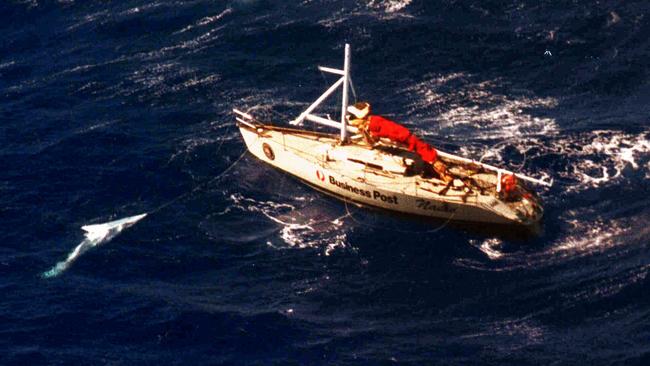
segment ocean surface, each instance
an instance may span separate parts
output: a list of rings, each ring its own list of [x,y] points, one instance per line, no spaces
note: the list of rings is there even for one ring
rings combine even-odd
[[[650,2],[641,1],[351,0],[197,0],[49,1],[1,1],[0,7],[0,365],[650,365]],[[316,65],[341,67],[344,43],[352,44],[352,74],[359,100],[370,100],[375,112],[401,122],[438,148],[555,182],[552,187],[537,187],[547,209],[541,226],[533,232],[415,219],[352,206],[325,196],[247,154],[231,110],[236,107],[281,125],[294,118],[334,80],[316,70]],[[341,113],[334,102],[329,113]]]

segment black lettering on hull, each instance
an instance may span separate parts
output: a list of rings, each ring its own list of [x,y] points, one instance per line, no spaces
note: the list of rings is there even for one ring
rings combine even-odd
[[[398,197],[395,195],[385,195],[378,191],[373,191],[373,198],[376,200],[380,200],[383,202],[397,205],[398,203]]]
[[[429,211],[437,212],[452,213],[456,212],[457,208],[449,206],[446,202],[440,203],[434,203],[430,201],[419,198],[415,200],[417,207],[424,210]]]
[[[364,197],[371,198],[371,192],[351,185],[345,182],[340,182],[336,180],[333,176],[329,176],[329,180],[330,184],[334,185],[340,188]]]

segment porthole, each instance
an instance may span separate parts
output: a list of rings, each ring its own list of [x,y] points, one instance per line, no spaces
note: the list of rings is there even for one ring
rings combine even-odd
[[[266,156],[269,160],[274,160],[275,158],[274,152],[273,151],[271,147],[267,143],[263,143],[262,148],[263,146],[263,150]]]

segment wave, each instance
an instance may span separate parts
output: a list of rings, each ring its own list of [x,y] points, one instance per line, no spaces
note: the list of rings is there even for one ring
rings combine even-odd
[[[277,237],[261,227],[260,223],[254,224],[250,220],[258,221],[249,217],[246,221],[251,225],[255,225],[259,233],[266,233],[266,244],[270,247],[277,249],[296,248],[317,248],[322,249],[324,255],[329,255],[335,250],[347,247],[347,232],[344,226],[344,218],[348,215],[338,215],[333,212],[325,212],[322,207],[314,204],[313,200],[318,199],[311,196],[299,196],[293,197],[293,203],[282,203],[274,201],[263,201],[244,196],[242,193],[235,193],[228,196],[231,203],[226,209],[215,215],[220,217],[225,215],[232,221],[232,215],[237,216],[238,211],[241,215],[260,214],[268,220],[264,225],[268,226],[270,224],[276,228],[272,231],[277,233]],[[262,241],[262,237],[246,235],[250,239]],[[213,215],[212,220],[219,219]],[[227,233],[228,237],[235,234]],[[275,238],[281,239],[280,244]]]
[[[180,146],[170,157],[167,162],[168,165],[173,162],[179,157],[183,156],[183,164],[187,163],[191,156],[200,148],[205,146],[217,144],[216,150],[210,153],[214,155],[220,152],[225,142],[228,141],[238,140],[240,136],[239,131],[232,131],[234,125],[220,123],[220,121],[209,121],[207,124],[211,126],[209,137],[196,137],[196,133],[194,132],[187,136],[178,137],[176,144]],[[197,128],[202,129],[204,128],[206,123],[201,123]],[[218,136],[213,135],[218,133]]]
[[[613,184],[629,184],[642,170],[647,177],[650,167],[650,132],[645,132],[638,134],[607,130],[597,130],[588,132],[582,132],[554,139],[519,142],[514,145],[523,153],[527,151],[536,156],[546,156],[564,157],[560,164],[555,164],[554,175],[559,178],[559,186],[565,189],[566,194],[576,193],[591,189],[599,188]]]
[[[382,9],[388,13],[394,13],[402,10],[411,4],[413,0],[371,0],[368,4],[369,7]]]
[[[562,198],[592,189],[599,189],[617,184],[624,186],[635,182],[642,173],[644,177],[650,176],[650,131],[637,134],[610,130],[597,130],[580,132],[559,133],[555,136],[518,136],[487,146],[482,142],[470,143],[459,148],[462,154],[481,160],[486,160],[512,167],[519,171],[523,170],[526,174],[541,175],[555,180],[555,191]],[[537,167],[533,168],[534,163]]]
[[[417,98],[407,106],[411,121],[415,121],[414,129],[427,138],[440,140],[439,135],[447,138],[440,144],[465,142],[458,147],[460,154],[481,160],[514,166],[518,169],[531,169],[530,161],[539,164],[536,170],[546,170],[546,173],[533,171],[528,173],[549,175],[560,180],[558,184],[569,192],[577,192],[600,187],[613,182],[621,182],[629,168],[633,176],[635,171],[644,171],[645,176],[650,175],[650,132],[632,133],[613,130],[579,131],[564,131],[555,118],[543,116],[559,106],[558,100],[550,97],[534,97],[531,92],[520,89],[512,95],[507,93],[508,87],[499,80],[477,80],[477,76],[459,73],[429,75],[426,80],[404,89],[400,94],[417,94]],[[563,157],[550,165],[549,157]]]
[[[510,244],[494,238],[470,240],[470,244],[483,254],[484,258],[457,258],[454,265],[470,270],[482,272],[502,272],[525,276],[526,280],[504,288],[499,296],[505,298],[517,298],[521,303],[532,302],[536,304],[530,316],[546,316],[563,312],[589,308],[589,312],[600,314],[600,309],[629,296],[647,282],[650,266],[639,259],[648,248],[647,238],[649,231],[646,224],[649,216],[647,211],[637,216],[613,219],[595,209],[585,209],[568,211],[562,218],[563,224],[553,225],[559,232],[553,235],[556,239],[550,240],[541,247],[521,247],[514,250]],[[585,316],[582,310],[576,317]],[[486,300],[482,298],[473,301],[481,302]],[[595,216],[599,218],[592,220],[587,218]]]
[[[175,34],[183,33],[191,30],[196,28],[205,26],[220,20],[227,15],[231,14],[233,12],[232,8],[227,8],[220,13],[216,15],[203,17],[195,23],[187,26],[180,30],[174,33]]]
[[[83,16],[73,24],[67,27],[66,31],[70,32],[75,30],[78,28],[94,23],[98,20],[104,20],[109,14],[109,10],[102,10],[97,12],[89,14]]]
[[[648,233],[645,221],[650,212],[644,212],[638,216],[625,216],[618,218],[608,210],[601,207],[588,206],[583,208],[569,209],[558,218],[559,223],[554,224],[558,232],[552,234],[555,238],[545,238],[549,241],[541,250],[531,251],[524,247],[509,248],[508,243],[498,238],[470,239],[469,244],[477,249],[485,255],[486,261],[464,258],[458,260],[456,264],[476,269],[490,271],[514,271],[523,269],[536,270],[564,265],[585,258],[610,254],[619,257],[626,257],[628,253],[640,249],[637,245]],[[625,263],[632,268],[637,267],[638,263]],[[648,202],[643,202],[639,207],[646,207]],[[590,266],[586,266],[584,270],[589,270]]]
[[[539,135],[547,136],[557,134],[559,128],[554,118],[533,115],[534,111],[545,111],[556,107],[559,102],[553,97],[536,97],[529,91],[520,89],[515,93],[511,93],[506,82],[500,79],[481,80],[479,75],[459,73],[450,74],[432,74],[424,77],[425,80],[404,89],[400,94],[416,94],[419,98],[407,105],[407,113],[417,119],[419,129],[424,124],[430,125],[435,123],[436,134],[465,139],[469,134],[474,139],[501,139],[524,136]],[[428,127],[423,136],[434,134]]]

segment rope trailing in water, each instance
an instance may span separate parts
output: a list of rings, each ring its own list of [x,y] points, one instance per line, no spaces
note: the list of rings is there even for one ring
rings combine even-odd
[[[188,192],[182,194],[162,204],[150,211],[145,213],[104,223],[84,226],[81,228],[86,232],[84,240],[74,248],[65,260],[59,262],[49,270],[40,275],[44,278],[50,278],[58,276],[71,266],[74,261],[89,249],[109,241],[125,229],[136,224],[136,223],[150,215],[156,213],[173,204],[192,195],[199,190],[207,186],[216,182],[226,175],[246,154],[249,150],[245,149],[236,160],[218,175],[198,185]],[[216,152],[219,152],[225,140],[226,133],[224,133]]]

